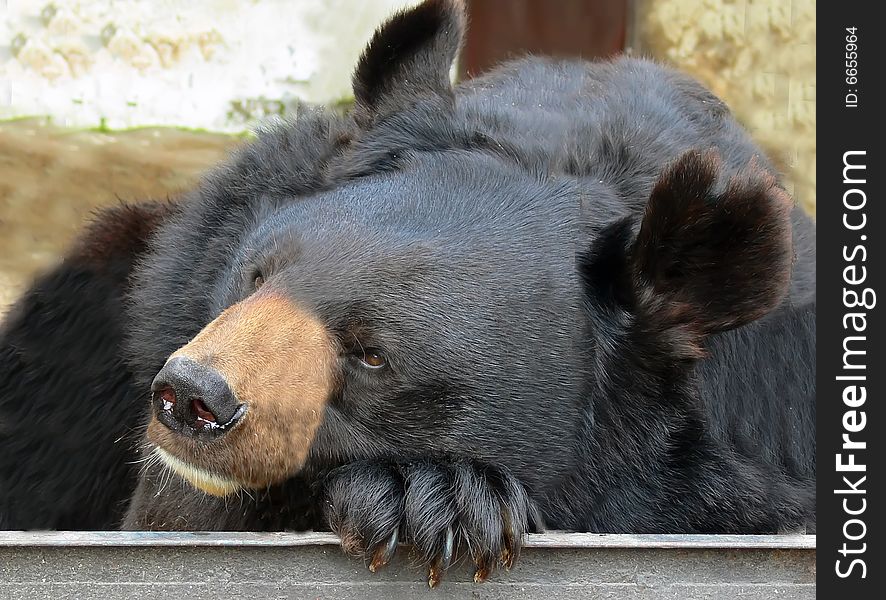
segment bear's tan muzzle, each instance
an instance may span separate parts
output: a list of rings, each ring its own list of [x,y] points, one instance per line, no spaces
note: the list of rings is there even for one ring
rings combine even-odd
[[[261,488],[282,481],[299,471],[305,462],[334,385],[336,346],[323,325],[267,284],[250,297],[228,308],[191,341],[171,355],[164,370],[176,369],[175,376],[154,380],[155,411],[147,429],[148,439],[157,445],[160,457],[166,465],[200,489],[214,495],[227,495],[241,488]],[[224,413],[224,420],[215,418]]]

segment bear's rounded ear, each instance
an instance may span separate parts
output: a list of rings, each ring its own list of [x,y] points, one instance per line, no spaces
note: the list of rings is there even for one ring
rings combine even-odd
[[[629,250],[628,266],[638,310],[643,318],[655,321],[659,328],[680,328],[692,338],[736,327],[761,317],[776,307],[788,292],[793,257],[790,212],[793,205],[791,198],[777,184],[775,177],[758,166],[755,159],[738,174],[726,181],[720,181],[721,160],[714,150],[703,153],[692,151],[684,154],[660,176],[648,201],[639,232]]]
[[[352,79],[355,101],[354,116],[362,126],[368,126],[378,117],[408,105],[417,97],[431,95],[451,97],[450,69],[462,45],[465,27],[465,10],[463,0],[426,0],[416,7],[398,13],[379,28],[362,54]]]

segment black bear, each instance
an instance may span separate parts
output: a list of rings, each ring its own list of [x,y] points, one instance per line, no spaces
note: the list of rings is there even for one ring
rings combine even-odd
[[[429,0],[392,18],[374,36],[353,74],[355,106],[345,117],[319,108],[257,138],[177,204],[121,207],[102,213],[59,267],[39,280],[9,314],[0,337],[0,525],[9,528],[100,528],[246,530],[330,528],[374,569],[389,561],[402,540],[410,542],[436,582],[457,555],[470,556],[482,581],[496,565],[514,562],[524,533],[545,527],[593,532],[775,532],[814,524],[814,225],[780,187],[774,169],[718,99],[688,77],[648,61],[626,58],[596,63],[525,58],[452,88],[449,73],[463,36],[464,12],[455,0]]]

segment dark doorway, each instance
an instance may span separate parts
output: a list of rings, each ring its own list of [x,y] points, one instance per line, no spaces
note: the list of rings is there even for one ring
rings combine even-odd
[[[626,43],[630,0],[468,0],[469,32],[461,63],[461,75],[469,77],[482,73],[501,61],[528,53],[567,57],[582,57],[588,59],[608,56],[623,51]]]

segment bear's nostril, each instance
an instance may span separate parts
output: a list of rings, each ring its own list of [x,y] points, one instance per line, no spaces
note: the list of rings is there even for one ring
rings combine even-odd
[[[157,398],[161,401],[163,411],[171,411],[175,405],[177,399],[174,390],[171,388],[165,388],[155,393]]]
[[[217,426],[217,421],[215,416],[200,398],[194,398],[191,403],[191,409],[196,418],[195,426],[202,428]]]
[[[194,432],[210,432],[221,433],[226,429],[235,424],[245,411],[245,406],[241,405],[222,374],[212,367],[183,356],[170,358],[152,382],[154,409],[160,422],[173,430],[187,435]]]

